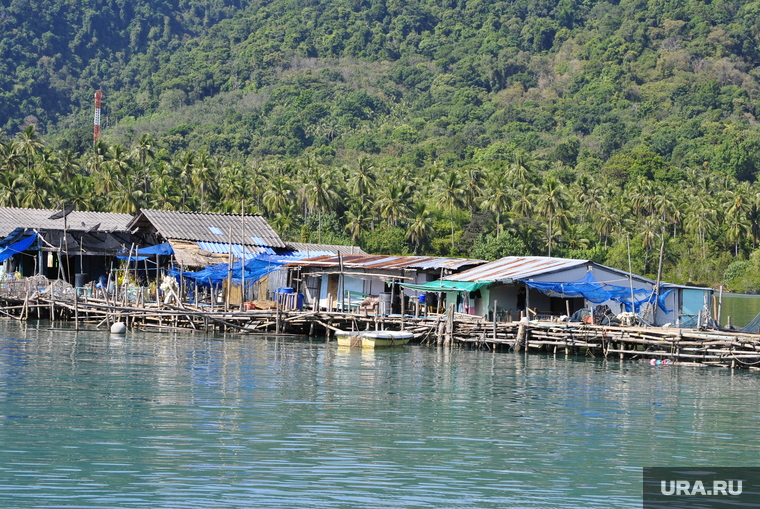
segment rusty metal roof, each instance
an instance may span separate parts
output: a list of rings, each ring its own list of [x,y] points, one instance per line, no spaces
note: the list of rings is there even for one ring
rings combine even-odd
[[[285,244],[262,216],[255,214],[246,214],[243,222],[239,214],[223,214],[157,210],[143,210],[129,224],[130,228],[137,228],[150,232],[154,231],[165,239],[174,239],[192,241],[201,241],[227,244],[231,243],[249,246],[285,248]]]
[[[296,251],[307,253],[313,252],[312,258],[313,257],[329,254],[337,254],[339,253],[343,255],[350,254],[367,254],[360,247],[356,246],[307,243],[286,242],[287,248]]]
[[[535,276],[573,268],[591,263],[587,260],[579,260],[545,257],[534,257],[507,257],[443,278],[452,281],[464,281],[468,282],[487,281],[498,281],[529,278]]]
[[[5,237],[18,228],[24,228],[40,230],[64,230],[64,219],[50,219],[54,214],[61,213],[61,209],[39,209],[0,207],[0,237]],[[128,224],[133,218],[128,214],[81,211],[74,210],[66,216],[66,229],[70,231],[86,231],[97,227],[98,232],[124,232],[129,231]]]
[[[393,270],[414,269],[450,269],[455,270],[465,266],[476,265],[487,263],[483,260],[416,256],[365,255],[347,254],[342,256],[343,268],[354,269]],[[339,267],[341,262],[338,255],[326,255],[300,260],[289,265],[295,265],[315,267]]]

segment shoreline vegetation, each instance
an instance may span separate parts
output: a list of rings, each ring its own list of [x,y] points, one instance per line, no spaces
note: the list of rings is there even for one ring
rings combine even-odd
[[[474,257],[491,260],[508,255],[545,255],[587,259],[651,277],[657,272],[662,245],[662,277],[669,282],[760,293],[760,126],[760,9],[755,1],[733,0],[706,3],[687,0],[672,4],[567,0],[459,3],[366,1],[314,3],[301,0],[210,2],[206,0],[119,3],[97,0],[81,7],[43,0],[32,9],[26,2],[14,2],[0,9],[0,155],[0,205],[45,208],[74,203],[78,209],[133,213],[143,207],[211,212],[261,212],[285,240],[358,245],[370,253]],[[102,140],[92,144],[93,93],[103,91]]]
[[[261,213],[285,240],[361,246],[365,251],[380,254],[421,254],[435,256],[461,256],[491,260],[510,255],[538,255],[588,259],[623,270],[631,270],[652,278],[656,273],[662,248],[662,278],[674,283],[726,287],[729,291],[755,293],[760,289],[760,185],[717,174],[706,167],[681,171],[678,181],[651,180],[641,175],[623,183],[607,175],[574,174],[568,180],[556,171],[540,172],[524,154],[516,151],[508,161],[449,168],[436,164],[421,168],[383,165],[380,161],[362,156],[356,163],[337,166],[312,156],[292,161],[238,162],[192,150],[172,155],[147,136],[130,148],[101,141],[81,156],[48,148],[31,125],[17,137],[0,140],[0,205],[37,208],[73,204],[79,209],[136,214],[141,208],[237,213]]]
[[[123,294],[104,298],[82,295],[64,282],[51,281],[44,290],[31,293],[26,281],[21,280],[10,287],[8,282],[0,290],[0,311],[5,319],[21,321],[49,319],[54,330],[56,321],[73,322],[74,329],[115,333],[112,324],[124,324],[118,335],[133,330],[162,332],[186,330],[205,334],[228,333],[239,336],[325,336],[328,343],[340,334],[350,334],[354,331],[401,331],[408,334],[414,343],[438,347],[468,348],[517,353],[537,353],[610,359],[646,361],[654,366],[680,365],[724,367],[755,370],[760,368],[760,340],[756,334],[661,327],[600,325],[542,320],[512,322],[487,321],[483,317],[456,313],[452,304],[445,313],[419,313],[419,307],[414,312],[386,315],[366,312],[339,312],[327,310],[290,310],[277,302],[265,302],[263,308],[255,311],[235,311],[211,304],[193,304],[186,302],[163,303],[153,300],[140,289],[124,289]],[[41,281],[34,282],[38,289]]]

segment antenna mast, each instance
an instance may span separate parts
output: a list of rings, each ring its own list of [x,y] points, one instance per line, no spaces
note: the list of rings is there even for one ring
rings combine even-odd
[[[100,139],[100,119],[101,113],[102,91],[96,91],[94,96],[95,98],[95,105],[94,126],[94,130],[93,141],[96,142]]]

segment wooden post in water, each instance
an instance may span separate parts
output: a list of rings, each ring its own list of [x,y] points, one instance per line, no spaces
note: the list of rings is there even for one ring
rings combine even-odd
[[[446,338],[444,342],[444,347],[451,346],[453,341],[454,323],[454,303],[449,303],[447,311],[446,334]]]
[[[497,321],[497,313],[496,313],[498,302],[497,300],[494,300],[493,303],[492,325],[492,338],[494,341],[496,340],[497,332],[496,333],[497,327],[496,323]]]
[[[78,310],[78,292],[76,288],[74,290],[74,303],[75,325],[75,331],[79,331]]]
[[[406,311],[404,290],[402,289],[400,290],[401,312],[401,331],[405,331],[405,313]]]
[[[520,352],[521,348],[526,336],[526,324],[521,322],[518,326],[518,330],[516,336],[514,344],[514,352]]]
[[[527,284],[526,287],[526,293],[525,310],[526,316],[530,322],[530,314],[529,314],[531,310],[530,307],[530,288]]]
[[[276,315],[275,319],[276,325],[276,334],[280,334],[280,294],[276,293],[275,301],[276,307]]]
[[[21,314],[22,318],[22,319],[27,320],[29,312],[28,313],[29,301],[29,290],[28,285],[25,281],[25,297],[23,306]],[[39,307],[38,309],[38,314],[39,312]]]

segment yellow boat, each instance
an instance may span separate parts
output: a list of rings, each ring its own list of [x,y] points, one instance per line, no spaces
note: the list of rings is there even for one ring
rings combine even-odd
[[[347,347],[362,347],[362,339],[360,335],[361,333],[357,331],[336,331],[335,335],[336,335],[338,346]]]
[[[413,334],[409,332],[397,331],[341,331],[336,333],[337,340],[339,346],[370,348],[389,347],[405,345],[413,338]]]

